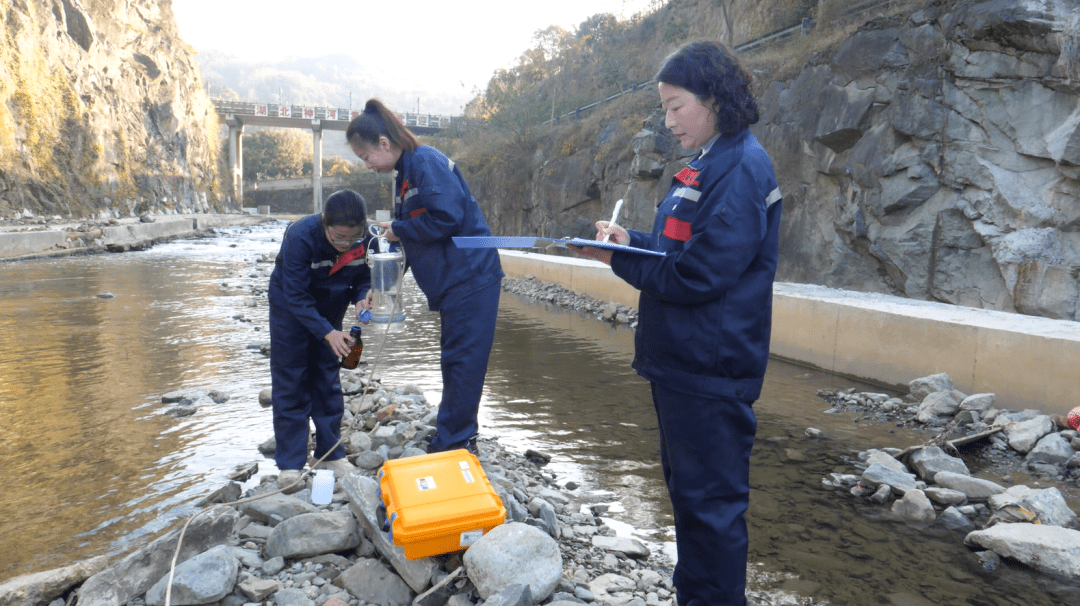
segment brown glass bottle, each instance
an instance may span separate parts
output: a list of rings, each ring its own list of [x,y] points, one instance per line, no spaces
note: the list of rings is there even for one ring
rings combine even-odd
[[[353,340],[353,344],[349,353],[341,362],[341,367],[348,369],[355,369],[358,365],[363,349],[363,344],[361,338],[362,327],[353,325],[351,329],[350,336]]]

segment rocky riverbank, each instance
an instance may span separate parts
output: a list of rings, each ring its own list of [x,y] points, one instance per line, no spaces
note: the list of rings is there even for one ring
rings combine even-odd
[[[359,469],[338,481],[330,505],[313,504],[310,477],[300,491],[283,495],[272,474],[244,492],[241,484],[257,472],[257,462],[237,468],[234,481],[206,499],[204,513],[195,517],[185,534],[175,571],[170,603],[236,606],[264,603],[280,606],[449,605],[496,604],[629,604],[635,606],[669,606],[674,604],[670,559],[664,551],[631,537],[619,536],[605,521],[606,505],[584,500],[573,482],[562,482],[544,467],[550,457],[540,452],[512,453],[493,439],[481,439],[479,461],[506,511],[506,523],[495,527],[463,553],[409,560],[379,526],[377,472],[387,460],[424,454],[424,437],[432,432],[436,411],[414,386],[396,390],[371,381],[361,371],[342,373],[348,408],[343,423],[347,456]],[[70,604],[73,598],[80,606],[157,606],[165,603],[164,590],[179,531],[174,531],[107,567],[101,560],[17,578],[0,585],[0,604],[25,606]],[[772,588],[787,577],[752,567],[749,574],[751,604],[815,604],[811,601]],[[162,399],[166,405],[182,405],[208,394],[167,394]],[[273,454],[272,439],[259,448],[266,454]]]

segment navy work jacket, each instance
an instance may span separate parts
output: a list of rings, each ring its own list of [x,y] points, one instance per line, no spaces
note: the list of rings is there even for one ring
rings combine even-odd
[[[666,252],[664,258],[615,251],[611,265],[614,273],[641,291],[633,367],[648,381],[696,395],[752,402],[759,397],[767,364],[771,326],[772,288],[777,264],[781,197],[770,158],[748,129],[731,137],[716,137],[699,156],[673,178],[671,190],[658,207],[651,235],[631,230],[631,246]]]
[[[490,236],[491,232],[480,209],[460,171],[450,159],[433,147],[422,146],[411,152],[403,152],[395,169],[395,220],[392,224],[393,233],[399,237],[416,282],[427,298],[430,310],[439,310],[446,295],[455,288],[462,295],[475,291],[503,277],[498,251],[492,248],[459,248],[452,242],[452,237]]]
[[[364,297],[370,288],[370,271],[366,263],[365,255],[370,239],[369,235],[344,253],[339,253],[328,241],[319,214],[312,214],[295,221],[286,229],[270,280],[268,293],[272,316],[285,311],[299,322],[317,339],[322,339],[333,330],[341,330],[343,317],[349,306]]]

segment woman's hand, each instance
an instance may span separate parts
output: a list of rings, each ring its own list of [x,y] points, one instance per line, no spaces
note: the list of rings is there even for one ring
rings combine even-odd
[[[345,358],[350,352],[351,347],[350,338],[343,331],[334,330],[327,334],[324,339],[339,358]]]
[[[376,225],[378,225],[383,234],[382,237],[385,237],[388,241],[393,242],[401,240],[393,231],[392,226],[392,222],[377,222]],[[382,252],[388,252],[386,251],[379,251]]]
[[[599,261],[608,265],[610,265],[613,251],[609,249],[602,249],[589,246],[579,247],[567,244],[566,248],[579,255],[591,258]]]
[[[372,302],[373,290],[369,290],[364,297],[360,300],[356,302],[356,306],[358,314],[360,310],[372,310]]]
[[[606,236],[611,235],[610,241],[622,245],[630,245],[630,237],[627,231],[619,225],[605,221],[597,221],[594,226],[598,229],[595,239],[602,242]]]

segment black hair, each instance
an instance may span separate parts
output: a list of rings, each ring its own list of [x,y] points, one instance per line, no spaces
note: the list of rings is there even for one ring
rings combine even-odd
[[[352,190],[339,190],[330,195],[326,201],[321,217],[321,221],[324,227],[338,226],[349,227],[366,227],[366,203],[360,194]]]
[[[723,44],[713,41],[696,41],[685,45],[667,57],[655,77],[656,82],[679,87],[691,92],[703,104],[712,103],[712,108],[717,114],[717,129],[725,137],[739,133],[759,121],[759,111],[751,91],[752,77],[739,61]]]
[[[397,115],[391,111],[379,100],[372,98],[367,101],[363,111],[349,123],[346,133],[346,139],[351,143],[355,141],[364,143],[371,146],[377,145],[380,137],[386,137],[392,143],[403,151],[412,152],[421,145],[413,133],[412,134]]]

